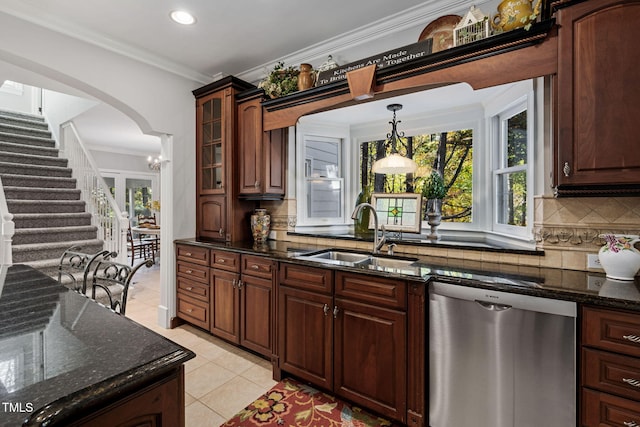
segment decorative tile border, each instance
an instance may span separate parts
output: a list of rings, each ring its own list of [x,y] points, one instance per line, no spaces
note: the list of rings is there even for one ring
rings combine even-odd
[[[583,247],[586,249],[598,248],[604,244],[604,240],[598,236],[602,234],[640,234],[639,229],[622,229],[582,227],[554,227],[536,226],[534,229],[534,238],[539,247],[543,248],[547,245],[553,247],[559,247],[576,248]]]

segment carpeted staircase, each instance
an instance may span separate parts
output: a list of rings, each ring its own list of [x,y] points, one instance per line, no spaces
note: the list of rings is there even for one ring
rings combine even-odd
[[[66,248],[77,245],[82,247],[84,252],[93,253],[103,250],[103,242],[97,238],[97,228],[91,225],[91,215],[85,211],[85,203],[80,200],[80,190],[76,189],[76,180],[72,177],[72,170],[67,167],[67,159],[60,158],[47,124],[41,116],[0,110],[0,175],[5,191],[9,212],[14,215],[15,231],[12,244],[13,264],[24,263],[54,276],[59,258]]]

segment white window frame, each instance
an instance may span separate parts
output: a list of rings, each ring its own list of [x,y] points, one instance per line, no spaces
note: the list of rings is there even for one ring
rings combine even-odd
[[[114,178],[115,184],[116,194],[114,198],[121,212],[126,212],[129,216],[130,220],[133,219],[130,212],[127,212],[125,208],[126,204],[126,179],[135,179],[150,180],[152,184],[152,200],[160,200],[160,196],[159,175],[156,173],[142,173],[125,170],[100,169],[100,173],[102,177]],[[160,222],[159,213],[157,211],[157,221]]]
[[[297,214],[296,231],[309,231],[318,226],[330,226],[345,231],[352,221],[347,213],[347,201],[350,194],[348,188],[351,184],[344,178],[349,176],[348,157],[346,148],[349,134],[349,129],[345,126],[326,123],[308,123],[302,118],[296,128],[296,186]],[[307,184],[310,178],[305,178],[305,153],[307,141],[316,139],[336,141],[340,144],[337,176],[334,181],[340,184],[342,189],[340,197],[340,216],[319,218],[315,217],[309,217],[307,209]]]
[[[531,91],[504,108],[492,118],[492,129],[495,136],[492,140],[494,145],[492,152],[496,163],[493,167],[492,173],[493,203],[493,218],[492,231],[496,233],[528,240],[532,239],[534,205],[533,199],[534,191],[534,155],[535,133],[535,108],[533,92]],[[498,189],[499,177],[521,171],[525,171],[526,175],[527,194],[526,199],[527,208],[526,217],[526,226],[520,226],[498,223],[500,204]],[[506,163],[507,125],[508,119],[526,110],[527,112],[527,148],[526,165],[519,165],[507,168]]]

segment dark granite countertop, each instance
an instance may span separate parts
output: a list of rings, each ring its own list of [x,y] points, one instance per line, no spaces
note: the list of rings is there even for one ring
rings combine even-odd
[[[571,301],[615,308],[627,309],[640,312],[640,281],[637,276],[635,282],[621,282],[607,279],[603,273],[594,273],[582,271],[502,264],[441,257],[424,257],[402,254],[398,255],[418,258],[414,264],[397,268],[331,265],[297,258],[301,255],[329,248],[328,246],[277,241],[270,241],[263,245],[257,246],[250,242],[217,243],[213,242],[200,242],[193,239],[181,239],[174,242],[212,248],[221,248],[242,253],[267,256],[278,260],[305,264],[310,266],[336,269],[427,282],[434,280],[447,283]]]
[[[65,425],[70,420],[90,413],[104,404],[122,396],[194,357],[193,353],[187,349],[61,285],[56,281],[40,272],[24,265],[0,266],[0,426],[16,426]]]

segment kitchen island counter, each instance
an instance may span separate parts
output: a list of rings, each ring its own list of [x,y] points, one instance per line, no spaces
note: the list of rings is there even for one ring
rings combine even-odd
[[[157,384],[171,387],[162,389],[163,406],[170,405],[184,421],[184,383],[183,364],[195,356],[193,352],[118,314],[86,297],[61,286],[57,281],[30,267],[22,265],[0,266],[0,426],[81,425],[96,414],[109,417],[108,409],[118,408],[132,396],[139,398],[150,390],[159,395]],[[128,412],[128,416],[135,418],[140,415],[135,412],[154,409],[138,408]]]

